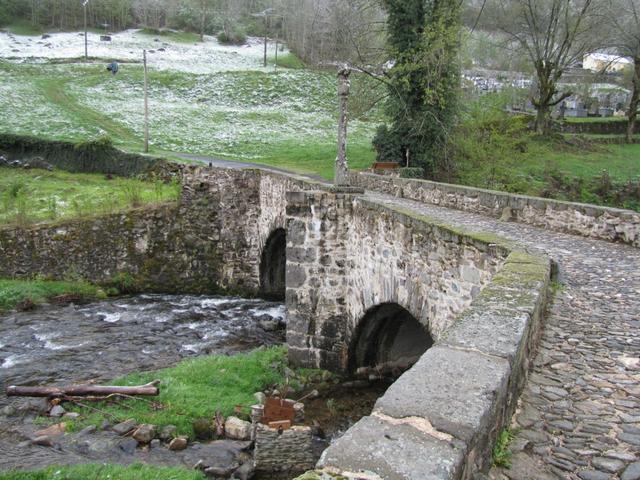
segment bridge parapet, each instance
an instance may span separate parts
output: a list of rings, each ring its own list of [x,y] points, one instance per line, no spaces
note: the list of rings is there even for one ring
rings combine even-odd
[[[323,471],[343,474],[348,478],[414,479],[468,479],[489,466],[492,446],[514,411],[529,365],[531,350],[535,347],[547,298],[551,267],[549,258],[529,255],[498,237],[461,231],[433,220],[357,197],[326,192],[287,193],[288,257],[287,281],[288,339],[291,361],[300,365],[347,371],[358,324],[373,304],[397,303],[408,310],[432,335],[436,342],[411,369],[402,375],[377,402],[372,414],[361,420],[323,453],[319,466]]]
[[[640,213],[634,211],[513,194],[470,187],[423,180],[395,178],[368,173],[352,173],[349,178],[353,184],[369,190],[436,205],[480,214],[509,221],[515,221],[556,231],[609,241],[619,242],[640,247]]]

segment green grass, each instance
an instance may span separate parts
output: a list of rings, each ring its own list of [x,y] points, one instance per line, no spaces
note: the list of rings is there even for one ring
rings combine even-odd
[[[226,416],[232,414],[236,405],[242,405],[246,413],[255,400],[252,394],[274,384],[281,384],[284,380],[283,370],[286,363],[286,350],[280,347],[265,349],[259,349],[249,353],[232,356],[216,355],[184,360],[173,367],[153,372],[132,374],[109,383],[116,385],[134,385],[145,384],[156,379],[161,381],[159,396],[146,399],[134,399],[115,404],[91,404],[93,408],[99,409],[102,413],[78,407],[75,409],[82,414],[82,419],[76,422],[72,428],[79,428],[89,424],[100,425],[105,418],[112,422],[124,421],[129,418],[134,418],[140,423],[148,423],[160,426],[172,424],[176,426],[180,434],[193,435],[192,422],[200,418],[212,418],[218,409]],[[71,408],[70,403],[64,406]]]
[[[19,304],[26,301],[30,301],[37,305],[47,302],[52,298],[61,295],[72,294],[79,295],[84,298],[89,299],[101,298],[105,295],[99,288],[83,281],[57,281],[35,280],[20,280],[0,279],[0,312],[10,310],[14,308]]]
[[[0,473],[0,480],[205,480],[204,474],[196,470],[177,467],[160,467],[148,465],[136,464],[128,466],[100,464],[84,464],[86,465],[66,466],[62,467],[58,466],[36,471],[17,471]]]
[[[70,173],[59,170],[49,171],[36,169],[28,170],[4,167],[0,167],[0,224],[26,224],[115,212],[147,204],[177,200],[180,188],[179,184],[152,183],[129,178],[115,177],[110,180],[100,174],[92,174]]]
[[[25,21],[15,21],[5,27],[4,28],[15,35],[28,36],[34,36],[43,33],[43,28],[37,25],[33,25],[31,22]]]
[[[318,175],[327,180],[333,179],[335,159],[337,154],[336,144],[332,143],[301,144],[293,142],[284,142],[272,147],[265,156],[256,161],[260,163],[301,173]],[[375,158],[375,153],[370,143],[360,143],[356,144],[350,143],[348,147],[347,158],[350,169],[360,170],[370,167]]]
[[[149,36],[163,38],[161,39],[180,43],[196,43],[200,42],[200,35],[196,33],[179,31],[167,30],[160,30],[149,28],[144,28],[137,33],[141,35]]]
[[[304,69],[305,65],[303,61],[292,52],[288,52],[289,53],[278,54],[277,65],[279,67],[290,69]],[[268,56],[268,65],[275,65],[275,55]]]

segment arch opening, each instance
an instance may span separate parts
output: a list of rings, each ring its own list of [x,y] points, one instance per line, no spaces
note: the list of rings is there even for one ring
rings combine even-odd
[[[286,286],[285,282],[286,262],[286,231],[282,228],[278,228],[271,233],[266,243],[261,256],[260,269],[260,295],[265,298],[271,300],[284,300]]]
[[[396,303],[388,303],[374,307],[367,312],[360,322],[350,349],[349,362],[349,371],[353,374],[378,374],[382,376],[392,376],[396,377],[416,363],[422,354],[433,345],[434,341],[427,329],[408,311]]]

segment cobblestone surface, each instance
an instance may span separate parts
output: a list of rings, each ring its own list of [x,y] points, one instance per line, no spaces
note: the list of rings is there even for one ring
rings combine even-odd
[[[541,480],[552,479],[589,480],[639,480],[640,474],[640,249],[545,230],[520,224],[504,222],[478,215],[369,192],[366,198],[389,205],[394,205],[474,231],[491,232],[516,241],[530,251],[538,251],[549,255],[558,265],[558,287],[548,314],[535,360],[513,421],[518,433],[511,445],[513,456],[511,469],[493,469],[488,476],[497,480]]]

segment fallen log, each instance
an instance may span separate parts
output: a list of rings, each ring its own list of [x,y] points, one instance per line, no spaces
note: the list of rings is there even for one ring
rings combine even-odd
[[[84,396],[111,395],[117,394],[133,396],[139,395],[146,396],[158,396],[160,380],[156,380],[147,384],[138,386],[109,386],[87,385],[80,385],[65,387],[31,387],[9,386],[6,389],[7,396],[47,397],[49,398],[70,397]]]
[[[410,357],[402,357],[396,360],[372,366],[357,368],[355,376],[358,378],[367,378],[372,381],[389,377],[396,378],[409,369],[420,359],[420,356],[414,356]]]

